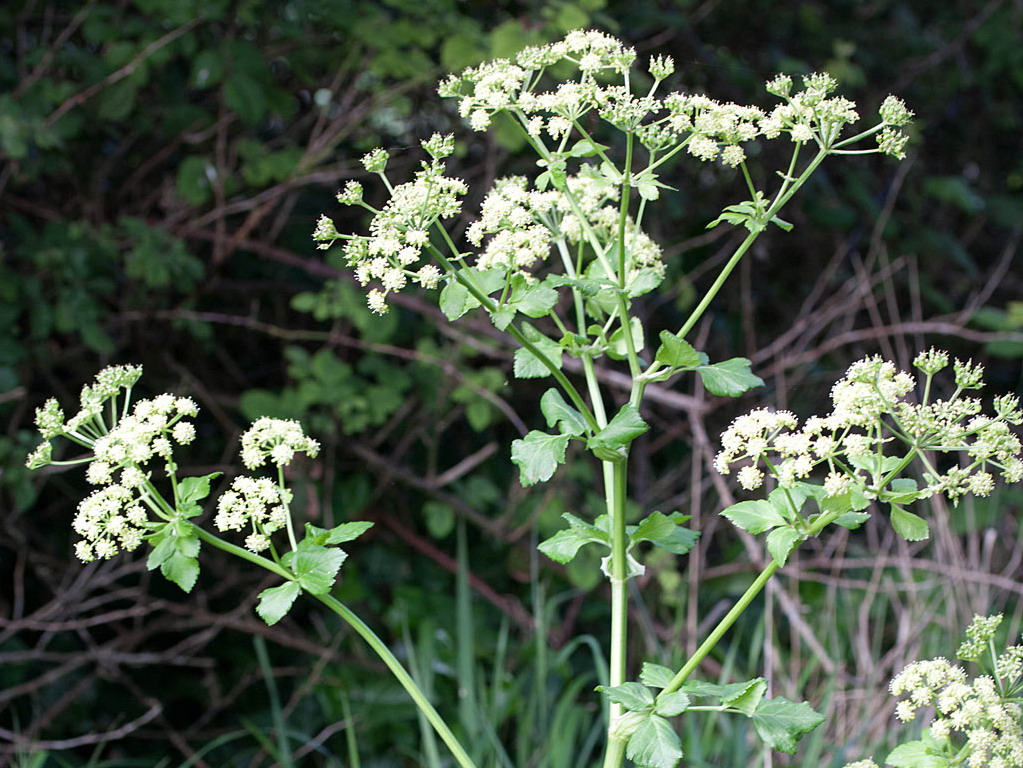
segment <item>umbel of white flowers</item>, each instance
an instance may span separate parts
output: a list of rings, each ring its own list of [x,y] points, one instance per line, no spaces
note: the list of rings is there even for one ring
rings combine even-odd
[[[560,41],[523,50],[514,60],[498,59],[449,77],[438,87],[440,96],[457,99],[459,112],[476,132],[486,130],[497,113],[507,113],[519,126],[547,168],[534,179],[499,179],[484,201],[478,218],[466,234],[476,253],[472,265],[484,270],[498,269],[532,278],[553,250],[580,242],[584,228],[591,238],[619,233],[620,185],[608,181],[616,172],[581,122],[591,112],[615,130],[634,136],[648,153],[650,163],[683,150],[696,159],[736,167],[744,164],[748,142],[785,136],[798,145],[835,146],[844,127],[859,120],[854,102],[832,95],[838,84],[828,73],[805,76],[800,90],[786,74],[767,82],[767,91],[782,101],[769,112],[757,107],[718,102],[701,94],[671,93],[658,97],[659,86],[675,69],[670,57],[653,57],[647,71],[653,83],[645,93],[635,93],[630,71],[636,58],[635,50],[598,31],[576,31]],[[432,231],[439,222],[459,214],[467,187],[462,180],[445,176],[445,159],[455,151],[452,136],[435,135],[421,145],[429,157],[411,181],[394,186],[385,174],[389,154],[378,148],[361,159],[366,170],[381,177],[391,197],[379,210],[364,201],[362,183],[351,180],[337,198],[344,205],[363,207],[372,214],[368,236],[339,234],[332,219],[321,215],[313,236],[323,250],[343,239],[345,256],[361,285],[371,285],[366,298],[373,312],[387,312],[387,297],[414,283],[426,288],[438,287],[444,276],[443,262],[433,263]],[[913,116],[900,99],[890,95],[880,107],[881,123],[862,135],[874,135],[878,144],[873,151],[901,158],[908,138],[901,129]],[[634,262],[629,268],[661,271],[660,250],[628,217],[625,246]],[[552,184],[551,169],[570,159],[579,165],[578,172],[567,172],[563,184]],[[557,64],[576,73],[566,81],[551,81],[547,71]],[[653,198],[658,192],[652,176],[644,194]],[[582,144],[592,150],[575,151]]]
[[[82,388],[79,411],[68,420],[54,398],[36,411],[36,424],[44,440],[28,457],[26,465],[33,469],[50,464],[86,464],[86,480],[97,488],[80,503],[71,526],[81,538],[75,545],[76,556],[86,562],[137,549],[151,532],[159,529],[176,514],[154,485],[155,464],[161,461],[163,474],[177,484],[174,448],[194,441],[195,427],[187,418],[197,416],[199,406],[190,398],[165,394],[131,403],[131,390],[143,372],[140,365],[111,366],[100,371],[93,383]],[[259,552],[270,547],[270,535],[288,525],[291,494],[283,485],[280,473],[299,452],[315,458],[320,444],[306,435],[296,421],[261,417],[241,437],[242,462],[251,470],[268,463],[278,469],[279,479],[238,477],[220,498],[214,523],[219,530],[249,531],[245,544],[250,551]],[[54,461],[52,440],[61,436],[89,452],[86,456],[68,461]]]

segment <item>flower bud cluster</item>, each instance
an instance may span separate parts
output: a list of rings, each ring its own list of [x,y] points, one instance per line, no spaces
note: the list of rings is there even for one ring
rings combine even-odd
[[[367,294],[367,302],[371,310],[381,314],[388,311],[387,296],[403,289],[410,281],[426,288],[436,288],[442,277],[441,271],[433,264],[418,265],[425,249],[429,247],[429,230],[438,220],[455,216],[461,210],[461,198],[468,190],[463,180],[445,177],[443,159],[453,152],[453,137],[435,135],[422,144],[432,159],[424,162],[412,181],[394,187],[389,200],[381,210],[376,211],[370,225],[370,236],[345,236],[338,233],[334,224],[327,216],[321,216],[313,235],[321,249],[328,249],[338,238],[347,240],[344,250],[347,263],[355,269],[356,278],[361,285],[376,284]],[[340,202],[355,205],[362,204],[362,186],[356,182],[350,182],[338,196]],[[362,158],[366,169],[383,174],[388,155],[381,150]]]
[[[101,487],[79,503],[72,527],[83,539],[76,544],[76,555],[85,562],[138,548],[149,526],[146,505],[151,502],[149,483],[151,475],[143,467],[155,458],[164,460],[168,473],[174,470],[173,446],[190,444],[195,438],[195,426],[184,418],[196,416],[199,408],[191,398],[163,394],[151,399],[137,400],[129,411],[129,392],[142,374],[141,366],[109,366],[98,373],[93,383],[82,388],[79,412],[65,423],[63,412],[55,399],[48,400],[36,413],[36,423],[45,441],[28,456],[27,464],[31,469],[43,466],[52,460],[51,438],[63,435],[92,450],[86,471],[87,482]],[[124,401],[118,404],[123,389]]]
[[[800,429],[792,413],[757,410],[736,419],[722,435],[722,446],[714,465],[724,475],[738,462],[746,464],[737,475],[741,486],[750,491],[760,487],[765,477],[762,466],[785,487],[808,475],[818,466],[826,467],[825,492],[831,497],[856,487],[871,499],[885,489],[875,486],[878,478],[862,468],[868,457],[893,453],[888,445],[898,440],[905,444],[906,457],[911,460],[926,451],[959,455],[965,463],[938,474],[930,463],[923,464],[924,486],[918,497],[941,493],[954,502],[963,494],[988,495],[994,487],[994,469],[1009,483],[1023,479],[1020,440],[1009,427],[1023,422],[1018,399],[1011,396],[996,399],[994,416],[982,415],[979,399],[960,396],[963,390],[983,386],[981,367],[957,361],[954,366],[957,389],[951,399],[928,401],[931,378],[949,363],[947,353],[932,350],[917,357],[915,364],[926,375],[924,403],[915,403],[907,399],[919,384],[914,377],[876,356],[855,362],[831,391],[833,409],[828,415],[809,418]]]
[[[292,460],[296,452],[302,452],[313,458],[317,455],[320,447],[317,441],[305,435],[298,421],[264,417],[255,421],[241,436],[241,459],[249,470],[260,467],[268,461],[278,467],[287,466]]]
[[[219,499],[214,523],[220,531],[240,531],[247,528],[251,531],[245,541],[245,547],[256,554],[270,547],[270,535],[285,527],[288,519],[287,505],[291,500],[291,493],[267,478],[252,478],[243,476],[235,478],[230,487]]]
[[[896,707],[896,716],[904,722],[914,719],[921,708],[933,708],[935,716],[930,726],[930,733],[935,739],[962,742],[963,765],[973,768],[1016,768],[1023,764],[1023,708],[1017,703],[1020,686],[1020,672],[1023,667],[1023,646],[1013,646],[995,658],[995,676],[981,675],[971,680],[963,669],[942,658],[916,662],[909,665],[892,680],[890,688],[893,695],[906,695]],[[958,654],[962,658],[975,661],[988,650],[1002,616],[976,616],[967,631],[967,637]]]

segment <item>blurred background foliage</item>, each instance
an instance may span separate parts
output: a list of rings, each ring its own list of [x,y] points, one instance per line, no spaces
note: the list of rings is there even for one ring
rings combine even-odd
[[[762,82],[775,73],[828,69],[867,114],[893,91],[919,115],[908,161],[844,158],[829,162],[786,216],[797,229],[765,237],[696,333],[713,358],[745,354],[768,385],[737,403],[705,398],[692,381],[650,393],[652,432],[636,445],[635,510],[681,509],[704,534],[699,548],[681,562],[651,554],[646,575],[635,582],[634,658],[677,662],[745,585],[761,552],[716,519],[733,490],[707,470],[717,434],[734,414],[763,402],[812,413],[848,361],[878,351],[907,366],[914,350],[936,343],[987,364],[992,390],[1020,392],[1023,379],[1023,146],[1023,4],[1016,0],[766,2],[573,0],[480,2],[471,0],[11,0],[0,6],[0,708],[0,761],[25,766],[445,765],[444,752],[376,661],[338,626],[307,606],[269,630],[251,612],[261,579],[212,554],[192,596],[150,577],[139,557],[81,567],[71,556],[68,521],[83,484],[71,474],[26,475],[33,409],[52,393],[68,403],[99,367],[120,361],[145,364],[147,391],[189,393],[203,408],[195,471],[231,471],[244,419],[264,414],[299,418],[326,447],[297,477],[298,507],[320,526],[348,519],[374,519],[373,533],[353,547],[341,595],[394,643],[486,765],[581,768],[595,761],[600,739],[599,706],[592,692],[603,663],[603,586],[596,559],[580,557],[567,570],[537,558],[535,543],[557,529],[560,512],[597,513],[601,498],[584,463],[526,494],[508,460],[508,442],[537,423],[535,382],[511,382],[511,350],[484,321],[443,322],[432,297],[404,294],[390,316],[372,317],[335,252],[315,251],[309,233],[344,180],[365,175],[357,159],[371,146],[389,147],[396,179],[419,162],[418,141],[435,131],[453,131],[460,141],[454,168],[480,195],[498,174],[533,167],[511,131],[472,135],[432,89],[442,74],[586,27],[599,27],[635,45],[640,55],[671,53],[679,64],[673,87],[765,106]],[[974,611],[1005,610],[1020,624],[1020,493],[1010,490],[954,509],[932,504],[933,539],[911,547],[894,541],[882,519],[802,553],[703,671],[711,678],[772,677],[776,694],[806,698],[831,717],[795,759],[767,758],[745,738],[744,724],[685,718],[683,733],[691,766],[839,765],[890,743],[886,680],[909,659],[952,652],[955,634]],[[730,169],[679,162],[650,231],[669,254],[669,281],[643,308],[652,330],[676,326],[741,233],[703,225],[744,193]],[[363,223],[338,210],[341,231]]]

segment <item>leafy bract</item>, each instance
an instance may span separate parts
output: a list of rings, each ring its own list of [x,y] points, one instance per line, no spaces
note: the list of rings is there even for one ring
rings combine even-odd
[[[514,375],[518,378],[539,378],[548,376],[551,372],[543,360],[526,347],[521,347],[514,352]],[[555,368],[560,370],[563,364],[562,350],[559,343],[548,338],[526,324],[523,330],[524,334],[540,355],[547,359]]]

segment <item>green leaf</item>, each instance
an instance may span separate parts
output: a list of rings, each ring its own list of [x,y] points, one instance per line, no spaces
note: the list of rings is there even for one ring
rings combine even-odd
[[[599,459],[607,461],[617,461],[627,456],[628,447],[635,438],[649,430],[649,426],[641,417],[637,408],[631,404],[625,404],[605,427],[587,441],[587,446]]]
[[[435,539],[443,539],[453,531],[455,526],[455,516],[454,511],[450,504],[434,500],[428,500],[423,507],[423,513],[428,531]]]
[[[440,309],[450,321],[456,320],[475,307],[479,306],[479,302],[472,296],[467,288],[452,277],[441,291],[439,298]]]
[[[722,362],[711,365],[705,365],[696,369],[708,391],[715,395],[721,396],[736,397],[755,387],[763,386],[764,381],[750,371],[751,362],[745,358],[733,358]]]
[[[699,352],[681,337],[668,331],[662,331],[659,336],[661,343],[656,352],[655,359],[659,362],[672,367],[694,367],[700,365],[702,361]]]
[[[719,698],[723,703],[729,700],[738,700],[754,688],[765,682],[764,678],[756,678],[748,681],[721,685],[697,680],[691,680],[684,683],[680,689],[694,696]]]
[[[278,622],[291,608],[301,590],[299,584],[291,580],[282,585],[263,590],[259,595],[259,602],[255,610],[268,626]]]
[[[895,504],[891,504],[891,522],[896,533],[906,540],[912,542],[924,540],[929,537],[929,527],[927,521],[913,513],[907,511]]]
[[[752,721],[759,736],[764,743],[774,749],[792,755],[796,750],[799,739],[823,723],[826,718],[814,710],[806,702],[796,703],[780,697],[760,702],[752,716]]]
[[[154,546],[147,559],[147,569],[153,570],[159,567],[163,576],[180,587],[186,593],[191,591],[197,580],[200,568],[197,557],[200,547],[200,540],[185,524],[179,525],[173,522],[167,524],[149,539]]]
[[[605,145],[600,144],[584,139],[577,142],[568,151],[569,156],[576,158],[581,158],[594,156],[609,148]]]
[[[669,684],[674,677],[675,673],[673,670],[665,666],[649,662],[644,662],[640,674],[640,681],[645,685],[650,687],[663,689]]]
[[[645,686],[636,682],[628,682],[617,686],[612,687],[606,686],[598,686],[597,690],[601,692],[610,702],[622,705],[627,711],[640,712],[648,711],[653,707],[654,701],[653,693]]]
[[[606,544],[601,538],[573,527],[559,531],[543,542],[538,545],[538,550],[551,559],[562,564],[566,564],[573,560],[582,546],[591,543]]]
[[[665,717],[671,717],[679,715],[686,711],[691,706],[691,698],[685,693],[677,691],[672,693],[661,696],[656,699],[654,712],[659,715]]]
[[[895,504],[910,504],[919,498],[919,494],[917,482],[912,478],[897,478],[890,483],[890,490],[883,495],[883,500]]]
[[[545,317],[558,302],[558,292],[546,282],[528,284],[521,275],[516,275],[513,279],[513,289],[509,305],[526,315],[533,318]]]
[[[751,500],[737,503],[723,510],[720,514],[728,519],[736,526],[752,534],[758,534],[776,527],[786,525],[787,521],[771,503],[765,500]]]
[[[654,511],[640,522],[630,537],[633,542],[646,541],[652,541],[670,536],[675,531],[677,523],[659,511]]]
[[[520,482],[524,487],[548,480],[552,477],[558,465],[564,463],[567,446],[571,436],[567,434],[552,435],[534,429],[522,439],[513,440],[511,459],[520,469]]]
[[[773,558],[780,566],[784,566],[789,555],[793,550],[803,539],[803,534],[790,527],[776,529],[769,534],[766,539],[766,546]]]
[[[206,498],[210,492],[210,481],[222,475],[222,472],[215,472],[204,476],[183,478],[178,484],[177,489],[179,502],[197,502]]]
[[[548,427],[558,427],[562,433],[578,436],[582,435],[588,431],[586,421],[580,412],[566,402],[560,391],[554,387],[544,393],[540,401],[540,406]]]
[[[366,531],[374,523],[364,522],[351,522],[341,524],[332,529],[324,529],[307,522],[305,526],[305,534],[304,541],[321,546],[340,543],[354,539]]]
[[[514,318],[516,313],[514,308],[505,306],[491,313],[490,318],[494,326],[499,330],[504,331],[510,325]]]
[[[625,359],[628,355],[627,341],[624,327],[619,327],[612,334],[609,339],[609,344],[608,355],[615,359]],[[629,327],[631,332],[633,347],[637,353],[643,349],[645,345],[642,321],[637,316],[630,319]]]
[[[326,595],[333,586],[338,572],[347,555],[343,550],[333,548],[329,549],[304,539],[295,551],[287,553],[281,560],[295,574],[298,584],[305,590],[314,595]]]
[[[748,717],[753,715],[763,698],[767,690],[767,681],[761,677],[738,685],[745,686],[742,690],[725,694],[721,698],[722,704],[734,708]]]
[[[646,768],[673,768],[683,756],[679,737],[666,719],[657,715],[651,715],[642,722],[630,738],[626,750],[626,756],[637,765]]]
[[[911,741],[898,746],[890,752],[885,760],[885,764],[894,768],[947,768],[949,764],[948,759],[941,755],[933,752],[925,741]]]
[[[870,514],[863,512],[850,512],[837,517],[834,522],[835,524],[853,531],[858,528],[870,518]]]
[[[514,354],[514,375],[518,378],[540,378],[550,375],[550,371],[540,358],[533,354],[529,349],[523,347],[516,350]],[[562,350],[559,343],[550,339],[527,326],[524,330],[526,337],[531,341],[538,352],[547,358],[557,369],[561,369],[563,361]]]

